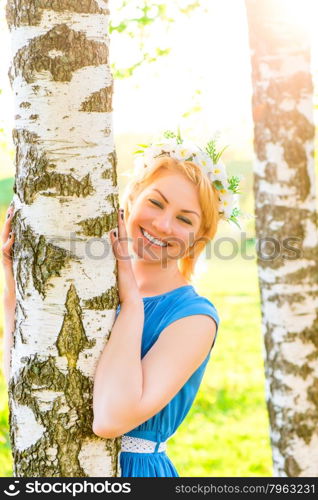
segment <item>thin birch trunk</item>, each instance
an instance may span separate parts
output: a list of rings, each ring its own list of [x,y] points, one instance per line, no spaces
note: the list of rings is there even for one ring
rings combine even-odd
[[[116,160],[112,130],[112,79],[108,62],[108,15],[107,2],[102,0],[9,0],[7,4],[7,20],[11,33],[13,54],[10,75],[15,101],[15,127],[13,134],[16,150],[15,210],[14,227],[16,238],[14,254],[14,269],[17,285],[17,304],[9,395],[10,415],[10,433],[14,462],[14,475],[21,477],[89,477],[118,475],[118,440],[103,440],[92,433],[92,390],[95,367],[113,323],[118,300],[116,281],[116,265],[107,233],[117,225],[118,195],[116,172]]]
[[[318,477],[318,252],[318,243],[314,159],[313,87],[310,69],[310,46],[306,28],[289,15],[289,2],[285,0],[246,0],[252,68],[255,163],[255,185],[256,235],[259,242],[264,238],[264,247],[258,249],[258,271],[261,294],[266,378],[266,394],[270,423],[271,440],[275,476],[306,477]],[[273,238],[266,246],[265,238]],[[299,1],[299,10],[304,5]]]

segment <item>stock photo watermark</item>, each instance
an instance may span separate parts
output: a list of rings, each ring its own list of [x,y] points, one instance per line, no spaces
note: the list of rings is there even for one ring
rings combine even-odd
[[[256,260],[266,262],[271,262],[281,259],[288,261],[302,258],[301,238],[289,236],[281,240],[273,237],[264,237],[257,239],[247,237],[246,233],[242,232],[239,240],[228,236],[219,237],[213,240],[203,237],[196,239],[191,235],[187,242],[175,237],[165,238],[165,246],[154,245],[151,241],[147,241],[144,237],[138,237],[134,239],[130,237],[115,239],[114,248],[116,252],[116,245],[127,245],[128,253],[118,256],[118,260],[130,260],[136,258],[156,260],[166,263],[168,259],[173,260],[178,260],[186,255],[190,258],[196,258],[198,253],[208,260],[217,259],[228,261],[240,257],[244,260]],[[58,260],[66,253],[69,257],[79,259],[89,259],[97,261],[103,261],[113,254],[113,248],[108,237],[80,238],[75,232],[71,232],[68,238],[46,238],[44,244],[41,238],[31,246],[23,241],[14,243],[13,252],[14,258],[19,260],[34,258],[35,249],[40,245],[43,259],[49,250],[50,260]]]

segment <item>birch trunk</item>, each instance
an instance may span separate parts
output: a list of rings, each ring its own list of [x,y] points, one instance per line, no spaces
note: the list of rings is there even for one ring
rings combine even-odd
[[[313,85],[310,70],[310,49],[305,27],[301,28],[289,15],[289,2],[280,0],[246,0],[252,65],[255,166],[255,185],[256,233],[258,241],[264,238],[273,238],[271,243],[258,251],[258,271],[261,294],[266,380],[266,394],[271,430],[271,440],[275,476],[303,477],[318,476],[318,262],[317,220],[314,169],[314,158]],[[304,8],[299,1],[299,9]]]
[[[13,134],[16,148],[15,215],[13,223],[16,236],[14,255],[14,270],[17,286],[16,327],[12,352],[12,366],[9,387],[10,433],[14,464],[14,475],[21,477],[109,477],[118,475],[118,440],[103,440],[92,433],[92,390],[95,367],[114,321],[118,298],[116,283],[116,264],[107,233],[117,225],[118,194],[111,114],[112,108],[112,79],[108,62],[108,15],[107,2],[102,0],[9,0],[7,4],[7,21],[11,32],[13,53],[10,77],[15,99],[15,127]]]

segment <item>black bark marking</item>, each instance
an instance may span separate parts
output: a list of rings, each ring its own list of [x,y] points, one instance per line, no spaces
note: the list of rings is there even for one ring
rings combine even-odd
[[[101,177],[104,179],[111,179],[112,181],[113,186],[117,186],[117,168],[116,170],[117,164],[117,156],[115,151],[111,152],[113,153],[108,154],[107,159],[108,163],[110,164],[110,168],[109,168],[103,172],[102,171]]]
[[[111,203],[117,208],[109,214],[105,214],[94,218],[90,218],[83,220],[77,223],[83,228],[77,234],[82,234],[87,236],[102,237],[103,234],[110,231],[118,226],[118,196],[116,195],[111,197]]]
[[[290,456],[285,459],[285,470],[287,474],[288,477],[299,477],[302,470],[298,463],[297,462],[294,458]]]
[[[84,308],[98,310],[103,310],[108,309],[108,310],[117,308],[119,303],[119,299],[118,292],[116,287],[112,287],[108,290],[100,295],[84,301],[83,309]]]
[[[311,342],[316,348],[317,350],[312,353],[312,356],[313,360],[317,360],[318,352],[318,334],[317,336],[318,328],[318,311],[316,311],[316,315],[314,320],[313,323],[310,328],[308,327],[303,330],[300,334],[300,336],[301,340],[305,343]]]
[[[14,254],[14,258],[18,260],[17,271],[17,283],[21,296],[24,297],[28,281],[32,275],[34,286],[40,295],[45,299],[50,279],[54,277],[60,276],[60,271],[67,265],[70,260],[80,260],[70,252],[46,240],[44,236],[35,234],[32,230],[30,226],[26,225],[19,215],[20,210],[14,214],[13,222],[16,240],[19,244],[15,247]]]
[[[20,73],[28,84],[36,81],[37,77],[36,73],[43,71],[49,71],[54,81],[66,82],[71,81],[73,72],[83,67],[90,66],[97,66],[108,63],[108,49],[106,44],[87,39],[84,33],[73,30],[63,24],[54,27],[45,34],[31,40],[28,45],[24,46],[18,50],[14,58],[12,67],[10,73],[11,85],[13,79]],[[51,50],[63,51],[63,55],[51,57],[49,54]]]
[[[113,85],[111,85],[91,94],[80,106],[80,111],[89,112],[113,112],[112,105],[112,101]]]
[[[43,196],[70,196],[85,197],[93,194],[94,190],[89,174],[79,180],[70,174],[61,174],[51,170],[57,167],[47,159],[46,153],[40,152],[38,145],[41,141],[36,134],[31,133],[24,129],[13,129],[13,138],[16,148],[16,155],[15,159],[16,165],[16,174],[14,188],[14,192],[19,192],[21,200],[27,204],[31,204],[39,192]],[[54,189],[54,193],[47,192],[48,189]]]
[[[295,202],[295,206],[285,206],[277,205],[277,201],[273,195],[272,201],[263,192],[263,199],[267,201],[258,212],[258,215],[255,221],[256,231],[259,241],[264,238],[263,242],[261,247],[262,251],[258,252],[258,265],[264,268],[276,269],[282,266],[288,257],[296,260],[295,257],[302,259],[309,259],[318,262],[318,249],[310,247],[303,246],[303,242],[305,237],[306,225],[305,225],[308,220],[312,221],[313,225],[316,226],[316,214],[304,209],[300,209]],[[301,276],[308,277],[309,280],[317,279],[317,266],[315,265],[309,269],[309,267],[288,275],[296,284]],[[260,180],[259,176],[255,175],[254,185],[255,191],[259,194],[260,203],[262,203],[262,194],[259,190],[258,184]],[[274,220],[283,224],[276,229],[271,229],[269,234],[268,222]],[[274,250],[274,244],[266,241],[268,237],[275,238],[275,243],[278,251]],[[291,246],[300,252],[298,257],[294,250],[289,250],[287,246]],[[278,277],[277,282],[282,282],[283,277]],[[296,238],[288,244],[288,238]],[[262,258],[268,255],[273,259]]]
[[[67,311],[64,317],[63,323],[56,342],[58,350],[60,356],[66,356],[69,368],[75,368],[76,366],[79,354],[82,350],[93,347],[96,343],[95,339],[89,340],[88,341],[82,321],[82,310],[80,304],[80,300],[76,291],[75,286],[71,284],[67,293],[65,306]]]
[[[67,11],[79,13],[94,14],[109,14],[109,10],[100,8],[95,0],[8,0],[6,6],[6,13],[8,25],[10,29],[14,26],[20,26],[24,25],[33,26],[40,24],[44,9],[45,10],[53,10],[57,12],[63,12]]]

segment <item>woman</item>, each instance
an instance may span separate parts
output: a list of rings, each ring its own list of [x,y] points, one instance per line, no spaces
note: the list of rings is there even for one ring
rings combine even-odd
[[[93,407],[94,413],[93,430],[96,435],[105,438],[123,437],[120,459],[122,477],[158,477],[179,476],[177,471],[165,452],[167,439],[174,433],[189,411],[200,385],[217,334],[219,319],[216,309],[208,299],[197,294],[190,282],[196,260],[206,245],[215,235],[219,219],[225,213],[224,200],[213,182],[223,182],[223,194],[229,184],[223,173],[223,181],[216,179],[218,171],[211,176],[203,167],[209,162],[197,154],[183,160],[178,143],[171,140],[152,155],[150,148],[142,159],[144,167],[128,186],[125,194],[124,209],[120,210],[117,229],[110,233],[113,250],[117,260],[119,303],[110,337],[97,364],[94,380]],[[6,268],[6,330],[13,331],[14,311],[14,285],[10,255],[14,237],[9,237],[13,210],[9,209],[3,232],[3,261]],[[9,355],[9,343],[5,349],[5,357]],[[210,174],[215,166],[210,163]],[[8,362],[5,372],[9,376]]]

